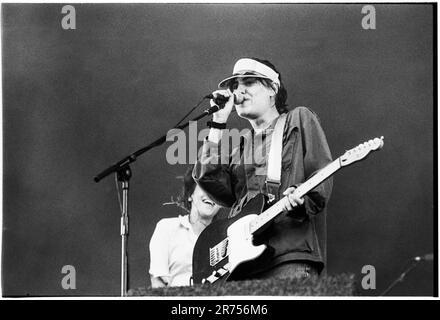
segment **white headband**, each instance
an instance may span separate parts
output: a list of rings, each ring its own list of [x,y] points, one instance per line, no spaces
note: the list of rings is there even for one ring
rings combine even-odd
[[[238,60],[234,66],[233,71],[233,75],[221,81],[218,86],[221,88],[225,86],[230,79],[242,77],[245,75],[254,77],[270,79],[274,83],[280,86],[279,74],[269,67],[264,64],[252,59],[247,58],[243,58]],[[248,73],[258,73],[254,75],[245,74]]]

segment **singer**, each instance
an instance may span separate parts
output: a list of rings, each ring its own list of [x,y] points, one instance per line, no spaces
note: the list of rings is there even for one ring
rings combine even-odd
[[[269,61],[256,58],[242,58],[235,63],[232,75],[221,81],[218,90],[212,93],[211,105],[215,105],[215,100],[227,100],[223,108],[213,114],[208,137],[204,142],[202,152],[194,168],[193,176],[197,183],[215,201],[221,206],[230,207],[229,219],[236,216],[247,203],[259,193],[275,196],[276,200],[288,194],[288,201],[284,207],[285,212],[276,218],[265,231],[252,240],[256,243],[264,243],[269,247],[267,257],[253,264],[245,279],[265,279],[273,277],[299,278],[322,274],[326,263],[326,208],[332,189],[332,180],[328,179],[302,198],[295,196],[293,192],[297,186],[332,161],[331,153],[323,130],[316,114],[306,107],[297,107],[289,111],[287,104],[287,91],[283,84],[280,72]],[[247,120],[252,128],[248,136],[227,155],[211,151],[221,149],[222,135],[233,107],[239,116]],[[281,159],[277,162],[281,169],[280,184],[267,181],[268,152],[254,152],[258,150],[270,150],[272,134],[278,121],[285,117],[284,129],[280,131],[282,139]]]

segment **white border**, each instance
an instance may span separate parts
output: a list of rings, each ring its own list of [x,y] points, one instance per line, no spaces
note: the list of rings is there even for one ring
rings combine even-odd
[[[438,297],[399,297],[389,296],[385,297],[377,296],[336,297],[296,296],[171,296],[152,297],[148,296],[136,297],[100,297],[92,296],[70,297],[37,297],[3,298],[2,288],[3,284],[2,272],[2,261],[3,253],[2,249],[3,227],[3,122],[3,100],[2,93],[3,83],[2,62],[0,62],[0,99],[2,107],[2,111],[0,114],[0,129],[2,133],[2,138],[0,141],[0,170],[2,178],[0,186],[0,229],[2,233],[0,236],[0,300],[154,300],[223,300],[252,300],[256,301],[263,300],[361,300],[440,300]],[[203,2],[205,1],[153,1],[155,0],[141,1],[136,0],[130,1],[116,1],[112,0],[98,1],[83,0],[63,1],[38,1],[34,0],[8,1],[0,0],[0,4],[7,3],[33,3],[58,4],[87,3],[96,4],[125,3],[151,3],[200,4],[243,3],[248,4],[271,3],[275,4],[290,3],[317,4],[322,3],[326,4],[339,3],[349,4],[364,3],[394,3],[401,4],[406,2],[404,1],[391,0],[367,1],[356,0],[354,1],[345,1],[341,0],[335,1],[275,1],[271,0],[261,1],[252,1],[246,0],[236,1],[228,0]],[[438,1],[422,1],[422,3],[437,3],[437,20],[439,19],[439,5]],[[438,35],[440,31],[438,20],[437,23],[437,68],[439,63],[438,56]],[[440,135],[438,126],[440,118],[437,108],[437,139]],[[1,29],[1,6],[0,8],[0,40],[2,40],[3,33]],[[437,274],[438,279],[437,290],[440,286],[439,271]],[[0,57],[2,57],[2,41],[0,41]],[[437,233],[437,238],[440,223],[438,218]],[[439,85],[437,82],[437,98],[438,100]],[[438,189],[437,202],[439,198],[440,192]],[[417,3],[417,1],[408,1],[411,3]],[[437,259],[439,256],[439,251],[437,251]],[[437,179],[437,187],[439,181]],[[437,241],[438,245],[440,237]]]

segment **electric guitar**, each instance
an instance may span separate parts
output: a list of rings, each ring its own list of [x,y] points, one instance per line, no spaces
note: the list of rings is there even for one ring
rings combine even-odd
[[[220,279],[223,281],[240,279],[252,262],[261,257],[267,248],[265,244],[253,245],[253,236],[260,232],[276,217],[283,212],[284,205],[288,200],[286,196],[265,210],[268,205],[265,195],[259,194],[250,200],[235,217],[216,221],[207,226],[197,239],[193,253],[193,283],[214,283]],[[373,139],[345,152],[342,156],[327,165],[293,191],[298,197],[302,197],[332,175],[341,168],[366,158],[369,153],[382,148],[384,144],[383,137]]]

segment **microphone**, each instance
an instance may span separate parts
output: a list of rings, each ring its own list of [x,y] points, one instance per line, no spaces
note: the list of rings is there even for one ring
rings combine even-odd
[[[430,254],[426,254],[423,256],[417,256],[413,258],[413,260],[418,261],[433,261],[433,253],[428,253]]]
[[[215,104],[216,104],[221,107],[222,109],[224,105],[229,99],[229,97],[227,97],[220,95],[219,95],[216,99],[212,93],[207,95],[203,98],[209,99],[213,99]],[[240,93],[233,93],[234,99],[234,104],[239,104],[243,103],[244,99],[243,95]]]

